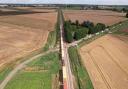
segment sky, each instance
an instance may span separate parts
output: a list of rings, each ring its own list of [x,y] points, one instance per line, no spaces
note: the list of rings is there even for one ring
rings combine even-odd
[[[48,3],[53,4],[94,4],[103,5],[101,4],[108,5],[128,5],[128,0],[0,0],[0,3],[18,3],[33,4],[50,4]]]

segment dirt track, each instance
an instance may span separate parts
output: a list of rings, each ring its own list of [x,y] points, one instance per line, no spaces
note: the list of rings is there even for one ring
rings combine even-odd
[[[57,13],[52,11],[53,12],[48,11],[50,13],[45,13],[46,12],[45,10],[44,13],[35,13],[22,14],[17,14],[17,12],[16,11],[14,16],[13,14],[15,13],[13,11],[11,16],[10,14],[8,15],[0,16],[0,67],[4,65],[6,63],[19,58],[23,56],[28,54],[28,53],[40,48],[46,43],[49,32],[54,30],[55,25],[57,17]]]
[[[85,65],[88,71],[92,81],[95,89],[127,89],[128,87],[128,59],[127,61],[128,55],[128,37],[118,36],[107,35],[103,37],[102,37],[91,43],[85,46],[84,46],[80,49],[80,53],[82,57],[84,65]],[[123,39],[125,40],[122,40]]]
[[[82,21],[87,21],[88,20],[94,22],[95,24],[98,23],[103,23],[107,25],[111,25],[119,22],[122,21],[126,20],[125,15],[125,13],[120,13],[111,11],[99,10],[65,10],[64,13],[65,19],[67,20],[71,19],[70,20],[74,22],[77,20],[79,20],[80,23],[84,22]]]

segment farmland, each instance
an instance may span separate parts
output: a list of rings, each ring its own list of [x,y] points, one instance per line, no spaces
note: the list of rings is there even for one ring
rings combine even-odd
[[[15,60],[26,55],[35,50],[42,48],[45,44],[46,43],[49,32],[55,30],[55,26],[57,18],[57,12],[54,10],[43,9],[38,11],[38,9],[34,9],[34,11],[33,11],[29,8],[21,10],[22,11],[18,10],[20,8],[13,9],[8,10],[10,9],[3,8],[5,9],[1,9],[0,18],[0,54],[0,67],[11,61]],[[20,9],[22,9],[21,7]]]
[[[126,13],[122,13],[106,10],[66,10],[46,8],[28,7],[12,7],[8,8],[0,8],[0,84],[0,88],[5,89],[60,89],[60,87],[67,87],[69,89],[124,89],[128,87],[128,59],[128,29],[128,23],[127,18],[125,18]],[[69,44],[68,42],[66,38],[69,38]],[[72,21],[66,21],[70,19]],[[64,34],[68,32],[68,35]],[[58,15],[56,14],[58,10]],[[64,13],[64,18],[63,15],[63,11]],[[81,22],[85,21],[85,23]]]
[[[77,20],[81,23],[84,21],[88,21],[88,20],[95,23],[95,24],[99,23],[103,23],[109,26],[119,22],[122,21],[126,20],[128,18],[125,18],[125,13],[121,13],[112,11],[100,10],[64,10],[63,13],[64,11],[64,16],[66,20],[70,20],[74,22]]]
[[[128,76],[128,59],[127,61],[128,55],[128,38],[127,36],[117,35],[106,35],[94,41],[89,44],[82,47],[81,47],[79,51],[81,55],[83,63],[84,63],[86,68],[87,68],[89,74],[95,89],[126,89],[127,86],[128,88],[128,80],[127,82]]]
[[[56,52],[47,54],[46,55],[41,57],[36,60],[35,60],[28,64],[25,68],[18,72],[14,78],[9,82],[5,88],[6,89],[29,89],[27,88],[32,89],[58,89],[59,84],[58,83],[59,77],[58,73],[59,75],[59,70],[60,66],[59,61],[59,53]]]

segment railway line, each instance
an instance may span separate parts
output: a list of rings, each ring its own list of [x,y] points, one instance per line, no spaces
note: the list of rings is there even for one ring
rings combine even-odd
[[[61,40],[60,41],[61,53],[62,63],[63,77],[63,89],[74,89],[73,80],[73,76],[71,70],[69,58],[68,51],[68,46],[66,42],[65,43],[64,35],[63,20],[62,16],[62,12],[60,11],[61,12],[60,15],[60,36]]]

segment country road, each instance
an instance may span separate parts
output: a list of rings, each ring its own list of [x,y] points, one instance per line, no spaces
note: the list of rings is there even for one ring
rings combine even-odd
[[[23,62],[17,65],[8,75],[2,82],[0,85],[0,89],[4,89],[8,82],[14,77],[17,72],[27,66],[25,65],[27,64],[34,60],[34,59],[38,59],[37,58],[47,54],[51,52],[54,52],[60,50],[57,48],[54,49],[51,49],[43,53],[41,53]]]

